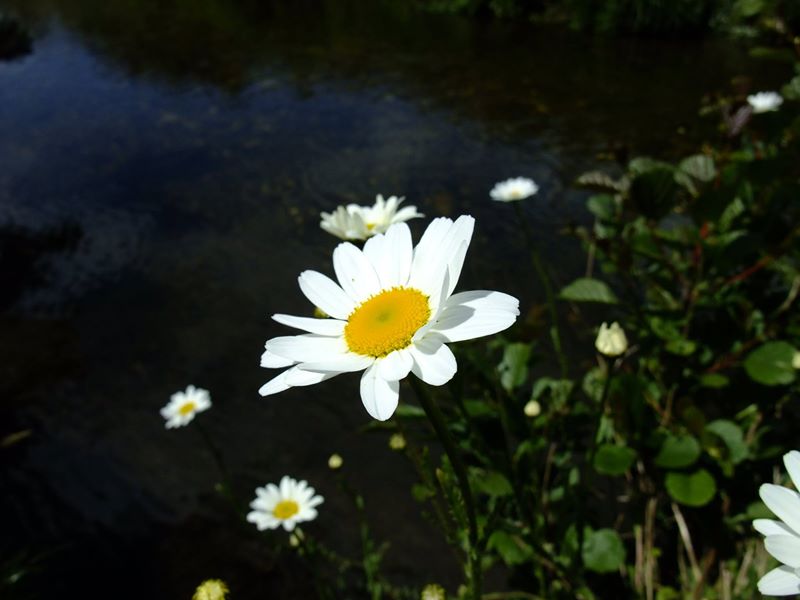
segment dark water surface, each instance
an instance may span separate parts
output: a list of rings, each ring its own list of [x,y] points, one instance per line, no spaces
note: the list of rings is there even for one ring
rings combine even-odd
[[[240,497],[249,500],[254,488],[287,473],[310,481],[327,499],[310,530],[345,550],[356,550],[355,514],[325,465],[331,451],[342,453],[351,482],[364,492],[377,537],[391,543],[386,571],[397,584],[458,580],[456,565],[419,513],[408,491],[414,474],[401,456],[388,452],[385,434],[356,434],[369,420],[360,403],[356,375],[264,399],[255,392],[274,373],[257,367],[265,339],[288,331],[267,318],[274,312],[300,313],[308,309],[295,278],[306,267],[331,273],[330,253],[337,241],[318,229],[318,213],[346,202],[371,203],[376,193],[404,195],[428,216],[474,214],[478,224],[460,288],[499,289],[519,296],[524,312],[544,299],[524,261],[511,207],[489,201],[487,192],[496,180],[519,175],[534,177],[542,191],[524,206],[561,284],[582,273],[579,244],[557,233],[569,221],[585,222],[584,195],[568,188],[576,175],[589,168],[610,167],[615,147],[669,157],[691,152],[714,133],[711,122],[700,129],[696,113],[701,95],[726,88],[734,74],[750,74],[759,86],[774,87],[783,76],[749,60],[746,51],[729,43],[601,40],[519,24],[489,23],[416,13],[400,5],[333,1],[292,3],[219,0],[0,0],[0,15],[21,27],[31,43],[14,45],[0,63],[0,437],[29,430],[28,438],[0,448],[0,547],[5,557],[49,551],[33,580],[35,597],[187,599],[197,582],[211,576],[229,578],[238,599],[308,597],[308,577],[289,555],[273,556],[272,547],[284,536],[237,529],[225,503],[212,490],[219,473],[196,425],[216,440]],[[157,410],[189,382],[211,390],[214,407],[186,428],[167,432]],[[418,237],[425,223],[411,225]]]

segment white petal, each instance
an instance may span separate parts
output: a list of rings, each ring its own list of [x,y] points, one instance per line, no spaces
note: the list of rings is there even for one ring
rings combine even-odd
[[[462,215],[455,222],[449,234],[448,246],[444,251],[445,255],[449,257],[448,264],[449,282],[448,297],[452,292],[458,283],[468,247],[470,243],[474,228],[475,220],[472,216]]]
[[[281,479],[279,483],[279,487],[282,499],[286,499],[290,497],[290,493],[293,480],[288,476],[284,475]]]
[[[794,535],[794,532],[786,525],[782,522],[770,519],[757,519],[753,521],[753,527],[760,533],[765,536],[778,535]]]
[[[431,385],[438,386],[448,382],[455,374],[457,370],[457,362],[451,350],[444,344],[438,335],[430,335],[412,345],[409,350],[414,360],[412,371],[418,378]]]
[[[326,276],[315,271],[308,270],[301,273],[298,279],[299,285],[304,295],[316,306],[335,319],[346,319],[351,314],[355,307],[353,300],[336,283]]]
[[[343,338],[319,336],[314,334],[301,334],[303,335],[278,337],[267,341],[266,346],[267,351],[282,357],[298,362],[309,362],[328,359],[335,355],[342,354],[348,351],[346,343]]]
[[[339,355],[330,357],[329,359],[310,362],[300,364],[298,368],[308,371],[345,373],[359,371],[368,368],[375,360],[374,358],[353,353],[346,353]]]
[[[377,420],[384,421],[391,417],[397,407],[399,396],[399,381],[389,382],[378,376],[376,366],[374,365],[366,370],[362,376],[360,384],[360,391],[362,402],[368,413]]]
[[[356,304],[362,302],[380,291],[380,281],[371,263],[357,247],[347,241],[346,243],[339,244],[333,253],[333,262],[338,281],[344,291]]]
[[[275,394],[286,390],[292,387],[299,387],[311,385],[319,383],[336,375],[338,373],[321,373],[301,370],[296,366],[284,371],[262,386],[259,390],[260,395],[265,396]]]
[[[406,377],[412,368],[413,363],[413,359],[410,353],[405,349],[392,352],[385,357],[377,361],[376,365],[379,376],[387,381],[398,381]]]
[[[430,289],[438,292],[438,287],[446,270],[448,262],[447,257],[442,256],[448,234],[454,222],[447,218],[441,217],[431,221],[413,252],[413,258],[409,282],[409,286],[419,289],[427,293]]]
[[[282,524],[285,531],[290,532],[295,528],[296,523],[297,522],[293,519],[282,520]]]
[[[800,452],[793,450],[784,455],[784,464],[788,472],[796,490],[800,490]]]
[[[294,316],[285,314],[276,314],[272,316],[275,321],[288,326],[308,332],[325,336],[342,336],[346,322],[341,320],[324,318],[314,318]]]
[[[760,497],[771,511],[797,534],[800,533],[800,496],[798,493],[783,487],[771,484],[763,484],[759,490]]]
[[[392,220],[393,223],[397,223],[409,220],[413,218],[423,217],[424,215],[418,212],[416,206],[409,205],[400,209],[394,216]]]
[[[282,357],[276,355],[268,351],[266,351],[262,354],[260,366],[266,368],[281,368],[291,366],[296,361]]]
[[[405,286],[409,278],[413,256],[413,247],[410,230],[404,222],[391,226],[385,235],[385,254],[390,259],[385,265],[385,271],[379,271],[382,285],[386,287]]]
[[[758,591],[765,595],[776,596],[782,596],[800,594],[800,577],[796,574],[794,569],[786,566],[781,566],[769,572],[758,581]]]
[[[475,338],[493,334],[506,329],[514,323],[519,314],[518,301],[514,298],[501,292],[485,291],[475,291],[456,294],[450,297],[445,304],[432,330],[443,335],[446,341],[452,342]]]
[[[791,567],[796,568],[800,567],[800,538],[794,535],[772,535],[765,538],[764,542],[766,550],[775,558],[779,561]]]

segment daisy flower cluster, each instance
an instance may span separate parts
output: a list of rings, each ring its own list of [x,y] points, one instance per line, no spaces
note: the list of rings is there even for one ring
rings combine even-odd
[[[340,206],[332,213],[321,212],[321,228],[329,233],[344,240],[364,240],[379,233],[383,233],[393,224],[425,216],[418,212],[415,206],[399,207],[405,198],[392,196],[385,200],[382,195],[378,194],[374,206],[360,206],[356,204],[349,204],[345,206]]]

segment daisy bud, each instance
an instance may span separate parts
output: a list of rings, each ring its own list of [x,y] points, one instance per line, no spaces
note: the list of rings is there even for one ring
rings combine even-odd
[[[524,414],[528,417],[533,418],[537,416],[541,413],[541,406],[538,402],[534,400],[530,400],[524,407]]]
[[[329,457],[328,462],[328,467],[333,470],[336,470],[342,467],[343,463],[342,457],[338,454],[334,453]]]
[[[800,369],[800,352],[795,352],[792,359],[792,367],[796,369]]]
[[[397,451],[403,450],[406,446],[406,441],[404,437],[401,433],[395,433],[390,437],[389,441],[389,445],[390,449]]]
[[[609,326],[605,322],[601,324],[595,343],[595,347],[600,353],[610,357],[616,357],[621,355],[628,349],[628,342],[624,330],[616,321]]]
[[[421,593],[420,600],[446,600],[446,591],[442,587],[437,584],[428,584],[423,589]]]

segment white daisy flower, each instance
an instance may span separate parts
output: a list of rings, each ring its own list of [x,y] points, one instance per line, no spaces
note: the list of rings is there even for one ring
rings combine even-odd
[[[767,92],[759,92],[753,95],[747,95],[747,103],[752,107],[754,113],[761,113],[775,111],[782,105],[783,99],[778,93],[771,91]]]
[[[297,481],[285,475],[278,486],[271,483],[256,489],[256,498],[249,505],[253,509],[247,516],[247,521],[255,524],[259,530],[274,529],[282,525],[286,531],[292,531],[298,523],[314,520],[318,514],[315,507],[324,501],[323,497],[315,494],[314,488],[309,486],[305,480]]]
[[[754,528],[765,537],[765,548],[775,558],[784,564],[766,574],[758,583],[758,589],[763,595],[780,596],[800,594],[800,495],[797,491],[773,484],[763,484],[759,491],[760,497],[767,506],[780,520],[756,519],[753,523]],[[792,451],[784,455],[784,464],[796,489],[800,484],[800,452]]]
[[[184,426],[193,420],[196,414],[206,410],[211,407],[210,393],[205,389],[197,388],[193,385],[188,385],[185,391],[179,391],[171,395],[171,398],[167,405],[162,408],[160,412],[163,418],[166,419],[166,428],[174,428]]]
[[[291,387],[312,385],[346,372],[364,371],[360,386],[361,399],[368,413],[375,419],[386,420],[393,414],[398,404],[399,382],[411,372],[426,383],[437,386],[448,382],[458,370],[455,357],[446,344],[497,333],[512,325],[519,313],[517,299],[501,292],[480,290],[454,294],[474,226],[474,218],[462,215],[454,222],[448,218],[437,218],[430,223],[417,246],[413,248],[409,227],[403,223],[392,225],[386,233],[369,239],[362,250],[347,242],[339,244],[333,254],[333,264],[338,283],[316,271],[304,271],[299,278],[300,288],[307,298],[332,318],[318,319],[276,314],[273,320],[309,333],[275,338],[267,341],[260,365],[270,368],[290,367],[258,390],[264,396],[284,391]]]
[[[628,341],[625,333],[623,329],[617,322],[613,322],[609,327],[604,321],[600,327],[595,343],[596,349],[601,353],[609,357],[616,357],[621,355],[628,349]]]
[[[385,200],[382,195],[378,194],[374,205],[370,207],[353,204],[338,207],[333,213],[321,213],[321,221],[320,225],[322,229],[342,239],[349,240],[364,240],[375,234],[383,233],[393,224],[424,216],[418,212],[415,206],[408,206],[398,209],[404,198],[392,196]]]
[[[522,200],[531,196],[537,193],[539,189],[537,185],[532,179],[521,177],[517,177],[500,182],[495,185],[490,192],[490,195],[493,200],[506,202]]]

